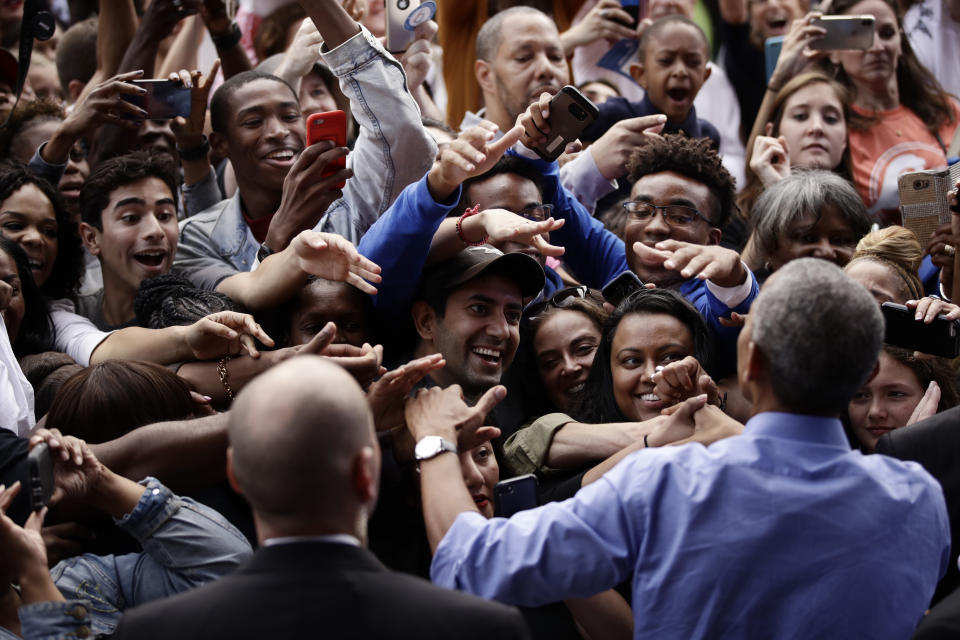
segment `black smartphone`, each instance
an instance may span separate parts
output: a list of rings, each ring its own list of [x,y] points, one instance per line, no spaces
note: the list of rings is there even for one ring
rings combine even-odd
[[[645,285],[633,271],[628,270],[623,272],[604,286],[601,291],[603,296],[606,301],[615,306],[619,305],[622,301],[638,290],[643,289]]]
[[[47,443],[42,443],[33,447],[28,454],[29,486],[30,509],[36,511],[41,509],[48,504],[54,488],[53,469],[52,460]]]
[[[625,26],[634,27],[637,25],[640,18],[640,4],[639,0],[621,0],[621,8],[631,16],[632,21]]]
[[[532,473],[498,482],[494,489],[495,509],[495,517],[509,517],[520,511],[538,507],[537,492],[537,479]]]
[[[885,336],[884,341],[888,344],[924,353],[953,359],[960,354],[960,320],[950,320],[940,314],[930,325],[914,319],[916,313],[899,304],[884,302],[881,307],[885,322]]]
[[[191,89],[184,87],[181,83],[162,79],[148,79],[144,80],[133,80],[132,83],[146,89],[147,93],[141,96],[123,95],[124,99],[138,106],[147,112],[147,118],[153,120],[166,120],[178,117],[188,118],[191,113]]]
[[[550,115],[548,122],[550,129],[547,141],[542,147],[534,147],[533,150],[543,159],[553,163],[564,151],[568,143],[576,140],[585,129],[596,121],[599,114],[597,107],[576,88],[569,85],[562,88],[552,99],[550,103]]]

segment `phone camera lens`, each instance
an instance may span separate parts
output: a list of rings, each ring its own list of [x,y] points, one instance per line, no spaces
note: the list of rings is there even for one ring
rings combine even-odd
[[[587,114],[583,108],[575,104],[571,104],[569,107],[569,111],[577,120],[581,121],[586,120]]]
[[[400,10],[406,10],[409,6],[409,0],[398,0],[397,4],[397,8]]]

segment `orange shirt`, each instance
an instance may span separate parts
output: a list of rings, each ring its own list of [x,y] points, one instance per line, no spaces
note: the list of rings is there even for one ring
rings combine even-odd
[[[871,214],[885,224],[900,224],[899,199],[897,180],[900,174],[915,171],[942,168],[946,166],[946,158],[942,147],[917,115],[903,104],[895,109],[883,112],[870,112],[854,106],[853,111],[866,116],[875,116],[879,119],[867,130],[850,129],[848,135],[855,184]],[[940,139],[945,147],[949,146],[960,118],[960,107],[953,101],[955,116],[954,122],[945,124],[940,130]]]

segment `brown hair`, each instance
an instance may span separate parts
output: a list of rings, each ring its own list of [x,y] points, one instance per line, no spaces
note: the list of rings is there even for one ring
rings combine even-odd
[[[275,54],[285,52],[287,48],[287,41],[290,28],[307,17],[304,9],[298,4],[294,2],[280,7],[264,18],[254,38],[254,48],[259,61],[263,61]]]
[[[817,84],[826,84],[832,88],[841,103],[845,122],[849,123],[851,118],[850,106],[851,102],[850,92],[846,86],[820,72],[806,72],[793,77],[776,93],[770,119],[773,126],[772,137],[779,137],[781,121],[784,115],[786,102],[794,94],[802,89]],[[764,185],[750,166],[756,137],[752,137],[748,142],[745,166],[745,184],[737,199],[740,215],[749,221],[754,204],[764,189]],[[840,165],[828,169],[852,182],[852,164],[850,156],[849,145],[842,156]]]
[[[951,367],[947,360],[937,357],[917,357],[913,351],[888,345],[884,345],[882,350],[899,363],[909,368],[916,376],[922,388],[926,390],[931,381],[935,381],[941,389],[940,401],[937,408],[938,413],[956,406],[960,401],[960,395],[956,373]]]
[[[47,422],[68,435],[73,435],[95,444],[114,439],[138,427],[157,422],[187,418],[193,415],[194,407],[190,385],[167,368],[150,362],[119,360],[107,360],[75,374],[62,385],[47,415]]]
[[[950,98],[936,78],[917,58],[903,29],[903,15],[895,0],[882,0],[890,7],[896,18],[901,40],[901,54],[896,71],[896,75],[901,104],[917,115],[931,133],[939,140],[939,130],[945,124],[955,122],[955,117]],[[845,14],[861,0],[835,0],[830,11],[835,14]],[[852,118],[850,122],[852,127],[859,129],[869,128],[877,119],[876,118]],[[853,83],[841,65],[834,65],[835,75],[845,85],[854,88]],[[940,141],[943,146],[949,145],[950,141]]]

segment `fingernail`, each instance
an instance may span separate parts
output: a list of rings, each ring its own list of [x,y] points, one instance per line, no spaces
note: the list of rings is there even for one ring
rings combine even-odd
[[[474,165],[470,164],[468,164],[467,167],[467,171],[474,171],[475,169]]]
[[[210,402],[212,401],[212,397],[205,395],[202,396],[202,397],[205,401]]]
[[[668,119],[667,118],[666,116],[662,114],[658,114],[655,119],[659,122],[664,122]]]
[[[919,320],[923,317],[922,313],[918,312],[915,315],[915,320]]]
[[[545,110],[543,110],[542,109],[541,114],[544,119],[547,119],[549,116],[549,112]]]

